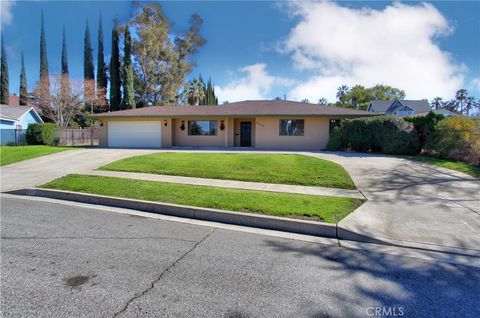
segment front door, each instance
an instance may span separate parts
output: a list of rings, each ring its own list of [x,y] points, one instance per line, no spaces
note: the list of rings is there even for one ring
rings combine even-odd
[[[251,122],[241,122],[240,127],[240,146],[243,147],[251,147]]]

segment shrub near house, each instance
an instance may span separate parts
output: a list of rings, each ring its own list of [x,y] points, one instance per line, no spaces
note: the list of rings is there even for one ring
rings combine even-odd
[[[427,151],[441,158],[454,160],[457,161],[462,161],[476,165],[480,165],[480,120],[475,120],[465,117],[456,116],[454,117],[450,117],[440,121],[436,126],[435,131],[427,145]]]
[[[379,152],[388,154],[409,155],[414,155],[422,152],[431,156],[468,163],[476,165],[480,164],[480,120],[474,120],[466,117],[456,116],[446,118],[432,113],[424,117],[400,118],[388,117],[362,118],[343,121],[341,125],[333,130],[327,146],[327,150],[339,150],[350,149],[360,152]]]
[[[350,148],[355,151],[362,152],[366,152],[370,151],[391,154],[400,154],[402,155],[418,153],[420,146],[417,133],[412,124],[407,122],[400,118],[383,116],[372,118],[363,118],[351,120],[345,120],[340,127],[336,127],[332,133],[326,149],[333,150],[338,150]]]
[[[37,123],[29,125],[26,134],[26,140],[29,145],[54,145],[55,131],[57,125],[50,123]]]

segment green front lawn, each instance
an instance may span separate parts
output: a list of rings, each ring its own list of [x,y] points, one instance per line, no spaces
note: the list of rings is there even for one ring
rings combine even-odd
[[[419,156],[405,156],[405,158],[415,161],[426,163],[437,166],[447,168],[468,174],[469,175],[480,179],[480,166],[473,165],[461,162],[449,161],[450,160],[439,159],[427,156],[417,155]]]
[[[348,173],[339,165],[329,161],[303,155],[277,154],[230,154],[188,153],[159,153],[132,157],[105,165],[99,169],[106,170],[159,174],[218,179],[222,179],[257,182],[340,188],[355,189],[355,186]]]
[[[58,147],[39,145],[32,146],[0,146],[0,166],[2,166],[21,161],[62,151],[68,150],[73,148],[67,147]]]
[[[185,205],[245,212],[261,213],[278,216],[309,218],[330,223],[336,223],[360,206],[364,201],[359,199],[282,193],[231,189],[159,182],[110,177],[83,175],[74,175],[66,176],[43,185],[41,187],[45,188],[65,190],[103,195]]]

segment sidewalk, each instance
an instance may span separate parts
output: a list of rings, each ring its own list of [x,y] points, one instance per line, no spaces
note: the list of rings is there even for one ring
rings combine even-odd
[[[347,197],[361,199],[366,199],[358,190],[353,190],[321,187],[292,185],[276,184],[227,180],[200,178],[151,174],[96,170],[92,170],[82,174],[92,175],[114,177],[133,179],[164,182],[184,184],[238,189],[276,192],[280,192],[324,196]]]

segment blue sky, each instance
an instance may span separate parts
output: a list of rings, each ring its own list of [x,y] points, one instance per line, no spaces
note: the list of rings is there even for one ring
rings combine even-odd
[[[288,99],[308,99],[313,102],[324,96],[333,102],[336,87],[342,84],[352,85],[356,84],[371,85],[378,83],[389,84],[406,90],[407,98],[432,98],[437,95],[449,99],[457,88],[467,87],[473,95],[480,97],[480,1],[445,1],[429,3],[412,2],[396,3],[379,1],[373,2],[280,2],[258,1],[239,2],[227,1],[167,1],[160,4],[178,32],[187,29],[190,15],[197,12],[204,20],[202,34],[208,41],[195,58],[197,65],[190,77],[201,73],[205,79],[211,76],[221,100],[259,99],[287,95]],[[24,51],[29,90],[33,87],[39,76],[39,39],[40,11],[44,10],[50,73],[59,73],[62,26],[66,26],[70,70],[72,78],[81,78],[83,73],[83,39],[86,20],[89,20],[96,60],[96,39],[99,15],[103,16],[105,52],[109,58],[113,19],[126,20],[133,9],[131,1],[24,1],[6,2],[2,0],[2,28],[7,48],[11,92],[17,92],[20,67],[20,52]]]

